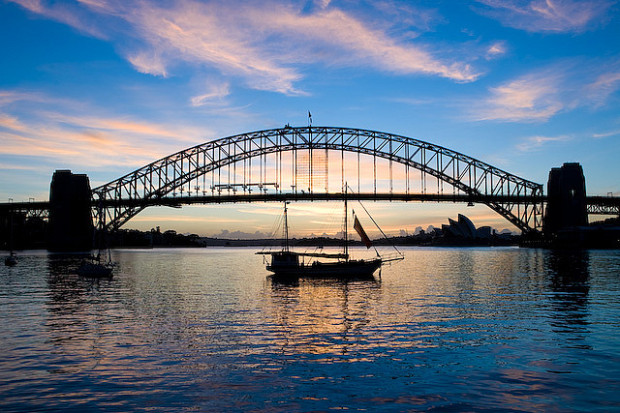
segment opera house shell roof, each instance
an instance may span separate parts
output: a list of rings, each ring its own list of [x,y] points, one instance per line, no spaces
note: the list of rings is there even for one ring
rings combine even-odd
[[[451,237],[469,239],[487,239],[491,237],[492,233],[491,227],[487,226],[484,226],[477,229],[470,219],[464,215],[460,214],[458,216],[458,221],[449,218],[449,225],[443,224],[442,227],[442,231],[445,237]]]

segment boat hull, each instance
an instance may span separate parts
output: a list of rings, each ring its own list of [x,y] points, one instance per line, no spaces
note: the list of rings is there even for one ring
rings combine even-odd
[[[112,267],[102,264],[83,262],[77,270],[77,274],[84,277],[103,278],[107,278],[112,277]]]
[[[349,278],[367,277],[372,276],[382,263],[382,259],[375,259],[373,260],[356,260],[324,263],[320,262],[314,262],[308,265],[303,264],[295,265],[268,265],[267,270],[273,272],[276,276],[297,277],[311,277],[315,278],[326,277]]]

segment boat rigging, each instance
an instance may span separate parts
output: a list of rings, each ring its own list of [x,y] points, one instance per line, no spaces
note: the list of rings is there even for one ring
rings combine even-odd
[[[348,185],[344,187],[343,253],[296,252],[291,250],[290,246],[288,224],[288,202],[284,202],[284,244],[282,250],[276,251],[261,251],[256,253],[260,255],[271,255],[271,261],[267,264],[266,269],[278,276],[292,277],[296,276],[315,277],[369,277],[385,263],[404,259],[403,254],[395,248],[397,254],[390,256],[381,256],[375,247],[376,257],[369,259],[351,259],[349,252],[348,219],[348,206],[347,197]],[[354,228],[367,248],[374,246],[362,226],[356,214],[354,220]],[[332,261],[320,261],[316,259],[304,263],[303,257],[330,259]],[[385,235],[362,204],[362,207],[384,236]]]

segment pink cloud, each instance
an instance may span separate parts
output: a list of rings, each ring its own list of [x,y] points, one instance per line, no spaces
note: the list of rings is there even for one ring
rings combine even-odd
[[[7,0],[16,3],[34,13],[39,14],[51,19],[68,25],[82,32],[95,37],[105,39],[106,35],[97,27],[96,20],[93,16],[86,12],[81,8],[71,4],[62,2],[52,3],[41,0]]]
[[[30,110],[26,115],[11,107],[16,98],[26,103],[45,101],[45,97],[34,95],[34,100],[28,100],[28,94],[16,92],[0,92],[0,96],[13,96],[4,104],[0,103],[0,138],[3,143],[0,147],[0,154],[46,159],[50,162],[69,167],[76,166],[94,168],[105,166],[138,167],[203,140],[202,135],[207,131],[196,128],[167,125],[118,117],[119,118],[85,115],[75,111],[73,102],[54,101],[55,112]]]
[[[574,59],[563,61],[508,81],[495,87],[489,88],[488,96],[469,106],[467,110],[475,120],[496,120],[516,122],[541,122],[549,119],[560,112],[572,110],[579,107],[588,106],[599,107],[604,105],[612,94],[620,90],[620,73],[617,59],[610,62],[600,61],[585,62]]]
[[[404,75],[419,74],[442,77],[461,82],[473,81],[480,75],[467,64],[450,58],[442,58],[428,45],[417,44],[410,39],[393,37],[388,34],[391,26],[398,24],[399,19],[410,19],[416,14],[409,8],[376,25],[335,7],[326,0],[313,13],[303,13],[297,4],[273,1],[267,2],[228,2],[204,4],[190,0],[178,0],[160,7],[159,3],[85,0],[74,6],[31,0],[14,0],[30,11],[61,22],[98,37],[118,38],[119,49],[138,72],[160,76],[169,76],[176,66],[182,63],[218,69],[223,75],[242,78],[249,87],[292,95],[305,93],[295,86],[304,76],[300,67],[313,64],[351,66],[364,65],[382,71]],[[126,43],[127,33],[139,42]],[[394,9],[382,2],[382,9]]]
[[[605,20],[607,12],[614,3],[606,0],[476,0],[487,7],[481,9],[475,8],[483,14],[496,19],[506,26],[532,32],[555,32],[559,33],[570,32],[582,32],[594,25],[599,24]]]
[[[522,152],[529,152],[534,151],[540,149],[545,145],[551,143],[565,142],[571,139],[570,137],[564,135],[560,136],[555,136],[551,137],[547,136],[534,136],[523,139],[524,140],[515,147]]]
[[[207,90],[202,95],[195,96],[190,99],[191,105],[195,107],[202,106],[209,103],[214,101],[221,104],[221,100],[229,94],[229,83],[219,83],[209,82],[207,85]]]
[[[600,106],[604,104],[612,93],[614,93],[620,89],[620,71],[610,71],[599,75],[592,83],[587,86],[587,92],[590,99],[594,102],[596,106]]]
[[[456,62],[446,63],[436,58],[423,47],[406,43],[402,43],[386,35],[383,31],[370,27],[365,23],[340,10],[330,10],[302,16],[290,10],[282,10],[277,13],[269,13],[264,10],[254,10],[257,20],[271,22],[270,26],[283,28],[291,36],[297,36],[300,43],[307,39],[309,44],[303,49],[318,59],[321,54],[326,54],[337,63],[343,64],[360,63],[370,64],[378,69],[403,74],[420,73],[444,77],[459,81],[474,81],[478,76],[468,65]]]
[[[474,117],[478,120],[532,121],[545,121],[557,113],[565,107],[565,103],[561,99],[559,86],[561,75],[550,72],[544,72],[525,76],[490,89],[490,96],[475,107]]]
[[[496,42],[489,46],[486,52],[486,58],[489,60],[496,58],[505,54],[506,52],[506,47],[504,43],[502,42]]]

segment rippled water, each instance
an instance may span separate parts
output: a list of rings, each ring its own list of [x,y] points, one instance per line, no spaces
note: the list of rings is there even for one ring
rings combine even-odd
[[[113,251],[113,258],[120,263],[113,280],[92,281],[74,275],[78,260],[56,258],[43,253],[21,253],[18,267],[0,269],[0,411],[267,411],[271,412],[348,410],[387,411],[619,411],[620,403],[620,251],[594,251],[563,253],[517,248],[454,249],[406,248],[406,260],[387,268],[373,281],[301,280],[284,284],[268,278],[261,259],[252,249],[150,250]]]

